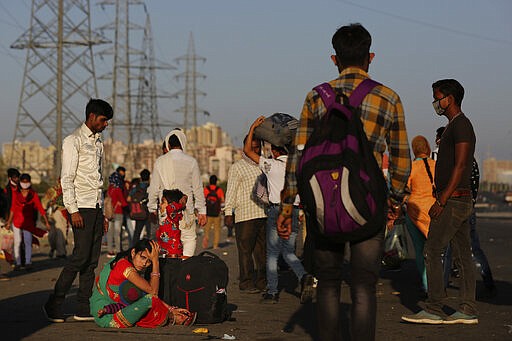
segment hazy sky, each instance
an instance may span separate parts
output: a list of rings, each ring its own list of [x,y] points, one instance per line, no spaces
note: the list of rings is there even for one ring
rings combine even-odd
[[[439,0],[421,1],[399,0],[360,0],[356,2],[336,0],[264,0],[254,1],[232,0],[189,0],[183,1],[145,0],[151,16],[157,58],[170,63],[177,57],[186,53],[189,33],[194,33],[196,53],[208,60],[198,66],[198,71],[206,75],[206,79],[198,82],[198,88],[208,94],[197,103],[211,113],[210,117],[198,116],[200,124],[210,120],[218,124],[233,137],[235,143],[239,145],[249,126],[258,115],[281,111],[299,115],[306,93],[318,83],[337,77],[337,70],[328,58],[333,52],[330,41],[335,30],[344,24],[360,22],[371,32],[373,40],[372,51],[377,54],[370,68],[370,76],[394,89],[403,101],[409,138],[422,133],[432,142],[435,129],[446,123],[445,119],[435,115],[432,106],[431,83],[442,78],[457,78],[467,90],[462,109],[472,121],[477,135],[477,156],[480,160],[488,156],[512,160],[512,69],[510,63],[512,52],[512,2],[508,0]],[[15,125],[26,51],[9,49],[10,45],[28,28],[31,0],[0,0],[0,67],[2,71],[0,125],[0,143],[12,141]],[[168,120],[182,122],[183,118],[173,111],[182,105],[177,99],[159,103],[160,116]],[[102,9],[91,0],[94,26],[99,26],[113,19],[112,8]],[[173,73],[157,73],[159,87],[168,92],[176,92],[183,86],[172,79]],[[107,98],[111,93],[100,93],[100,97]],[[132,13],[143,11],[133,8]]]

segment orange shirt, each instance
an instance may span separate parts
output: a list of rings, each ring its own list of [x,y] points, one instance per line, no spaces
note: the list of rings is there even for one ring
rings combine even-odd
[[[415,225],[426,237],[428,234],[428,230],[430,222],[430,218],[428,212],[435,201],[435,199],[432,194],[432,186],[424,162],[420,157],[412,162],[412,166],[411,171],[407,185],[411,192],[407,204],[407,213],[409,217]],[[429,158],[427,158],[430,169],[433,178],[435,178],[435,161]]]

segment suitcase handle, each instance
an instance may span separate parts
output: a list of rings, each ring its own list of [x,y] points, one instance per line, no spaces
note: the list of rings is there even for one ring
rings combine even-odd
[[[213,253],[209,251],[204,251],[200,253],[196,256],[199,257],[207,257],[216,258],[220,259],[220,257]]]

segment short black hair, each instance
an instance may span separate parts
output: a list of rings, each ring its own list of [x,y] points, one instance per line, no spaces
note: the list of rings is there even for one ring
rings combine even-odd
[[[10,168],[7,170],[7,174],[9,178],[16,177],[20,177],[20,173],[18,169],[14,168]]]
[[[31,181],[31,177],[30,174],[26,173],[24,173],[20,175],[20,181],[26,180]]]
[[[454,79],[444,79],[436,81],[432,85],[433,91],[437,90],[445,96],[453,95],[456,104],[460,107],[462,103],[464,96],[464,89],[462,85],[458,81]]]
[[[335,33],[332,38],[332,44],[337,56],[338,62],[345,66],[363,66],[368,61],[370,48],[372,40],[369,32],[359,23],[354,23],[347,26],[340,27]]]
[[[140,173],[140,177],[142,181],[149,181],[150,177],[150,171],[147,169],[143,169]]]
[[[218,179],[216,175],[211,175],[209,179],[209,184],[214,185],[216,185]]]
[[[260,143],[261,145],[261,139],[258,138],[253,135],[253,141],[256,141]],[[243,146],[244,146],[248,138],[248,135],[246,135],[243,140]]]
[[[119,172],[121,171],[126,172],[126,168],[122,166],[118,166],[116,169],[116,172],[120,173]]]
[[[168,203],[177,202],[184,196],[184,193],[182,192],[178,189],[172,189],[170,190],[163,190],[162,197],[164,197],[167,201]]]
[[[104,116],[108,119],[112,119],[113,115],[113,110],[110,104],[104,100],[91,98],[87,104],[86,107],[86,119],[88,119],[91,113]]]
[[[282,155],[288,155],[288,152],[286,148],[285,147],[281,147],[271,144],[271,150],[275,150],[281,154]]]
[[[168,144],[170,149],[177,148],[183,148],[181,144],[177,135],[174,134],[170,136],[168,140]]]

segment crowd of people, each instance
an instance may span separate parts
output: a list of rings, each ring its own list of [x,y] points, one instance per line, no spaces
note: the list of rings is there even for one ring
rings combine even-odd
[[[62,304],[78,274],[79,278],[75,319],[79,321],[95,320],[99,326],[122,328],[131,326],[156,327],[170,322],[188,325],[194,322],[195,314],[180,307],[172,307],[158,297],[161,273],[167,259],[183,260],[196,255],[197,227],[205,229],[201,245],[205,249],[210,247],[210,231],[213,231],[212,249],[219,249],[222,215],[230,233],[234,230],[238,255],[240,293],[261,294],[261,304],[279,304],[278,261],[280,255],[297,277],[301,292],[300,303],[311,301],[316,295],[317,327],[320,340],[341,340],[340,299],[343,263],[350,261],[350,282],[352,303],[350,333],[353,340],[374,340],[376,324],[376,286],[379,276],[386,228],[405,211],[407,228],[414,245],[419,282],[426,300],[423,311],[401,317],[406,322],[436,324],[478,324],[478,313],[475,300],[475,278],[472,252],[480,264],[485,286],[491,293],[496,290],[488,262],[479,246],[473,206],[478,188],[478,167],[473,158],[476,140],[472,124],[461,108],[464,92],[462,85],[454,79],[443,79],[432,84],[434,112],[449,121],[436,138],[437,150],[432,154],[427,138],[418,135],[412,139],[413,161],[411,157],[403,107],[398,93],[379,83],[363,97],[357,109],[376,162],[381,167],[385,153],[390,161],[386,178],[388,184],[387,221],[373,235],[343,244],[315,232],[319,222],[310,218],[309,207],[301,207],[297,170],[303,152],[329,109],[317,89],[308,93],[301,113],[297,132],[286,145],[270,145],[270,155],[262,153],[263,142],[253,133],[267,118],[259,116],[251,126],[244,140],[242,157],[229,168],[226,193],[217,184],[218,178],[212,174],[207,185],[203,186],[197,161],[187,153],[187,137],[180,128],[172,129],[163,140],[163,154],[157,159],[151,172],[145,169],[140,172],[140,177],[129,182],[125,180],[126,169],[120,166],[108,178],[108,188],[104,190],[102,171],[103,145],[101,134],[114,114],[108,102],[92,98],[86,106],[86,121],[63,141],[62,168],[60,181],[45,194],[42,203],[30,184],[30,175],[14,169],[7,170],[9,181],[3,193],[7,206],[3,213],[7,227],[14,230],[14,271],[30,270],[32,237],[45,235],[36,226],[35,213],[39,212],[50,235],[51,255],[68,259],[43,310],[51,322],[64,322]],[[361,24],[352,24],[338,29],[331,39],[335,54],[330,57],[340,75],[328,83],[336,95],[336,101],[343,103],[369,76],[368,71],[375,54],[370,52],[371,36]],[[452,257],[460,279],[460,305],[448,316],[444,308]],[[268,203],[256,202],[251,194],[262,173],[266,178]],[[300,224],[308,226],[302,261],[296,255],[296,240]],[[111,259],[95,281],[94,276],[103,242]],[[126,300],[122,294],[127,286],[135,288],[140,294],[135,300]],[[67,257],[66,242],[69,229],[73,234],[74,245],[72,255]],[[128,236],[128,248],[123,248],[123,226]],[[300,208],[306,211],[305,218],[300,218]]]

